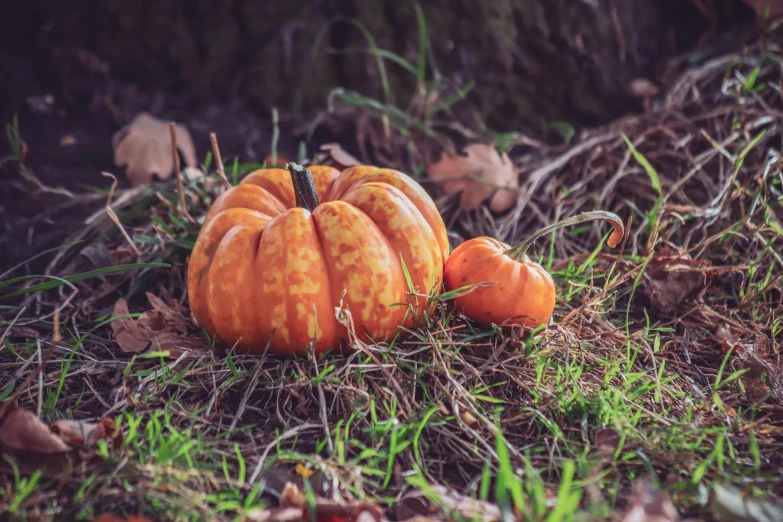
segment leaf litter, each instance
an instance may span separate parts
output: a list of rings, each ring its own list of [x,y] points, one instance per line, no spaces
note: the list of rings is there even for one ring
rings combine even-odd
[[[156,176],[163,180],[170,178],[174,172],[174,160],[172,156],[171,136],[168,123],[143,111],[113,136],[112,143],[114,150],[114,161],[116,166],[126,166],[126,176],[133,186],[150,184]],[[177,149],[181,152],[187,167],[192,168],[197,167],[196,151],[188,129],[183,125],[176,125],[176,135]]]
[[[649,480],[644,479],[637,482],[635,489],[635,498],[630,508],[623,517],[621,522],[679,522],[680,518],[677,510],[670,499],[667,494],[653,487]]]
[[[774,398],[779,404],[783,406],[783,370],[770,352],[770,339],[762,333],[753,333],[751,339],[743,340],[743,333],[725,324],[719,327],[715,333],[715,340],[720,343],[720,347],[723,352],[733,351],[735,355],[733,359],[736,368],[745,372],[739,377],[744,386],[747,403],[752,404],[762,402],[768,398]]]
[[[47,425],[32,412],[0,402],[0,411],[4,411],[0,421],[0,452],[12,460],[17,469],[28,475],[39,470],[52,477],[58,477],[72,470],[79,464],[98,464],[100,461],[91,450],[102,440],[117,448],[122,444],[122,434],[118,432],[113,420],[104,418],[97,422],[85,422],[69,420],[59,420]],[[9,464],[7,460],[0,460],[0,470],[8,470]]]
[[[707,289],[712,279],[711,261],[702,259],[693,259],[686,255],[677,256],[671,254],[669,249],[662,249],[659,254],[653,257],[645,271],[642,284],[644,292],[649,299],[653,308],[659,312],[668,314],[676,311],[681,303],[699,301]]]
[[[121,298],[116,302],[112,315],[112,329],[115,340],[123,352],[137,354],[147,351],[160,352],[168,352],[168,357],[177,358],[186,352],[197,355],[205,352],[206,346],[202,340],[188,335],[189,329],[193,327],[189,320],[189,311],[175,301],[171,307],[162,300],[147,291],[146,295],[152,309],[144,312],[135,320],[131,318],[127,302]]]
[[[493,212],[502,212],[509,209],[516,203],[518,196],[518,169],[505,151],[501,156],[491,144],[475,143],[464,147],[464,155],[454,155],[444,152],[438,161],[427,166],[427,174],[440,185],[447,194],[461,193],[459,202],[462,209],[468,211],[476,209],[481,203],[490,198],[489,207]]]
[[[65,386],[55,408],[92,419],[114,407],[102,399],[120,387],[128,392],[125,413],[147,431],[154,430],[153,414],[168,415],[163,434],[186,439],[182,455],[193,458],[198,468],[178,462],[153,463],[147,456],[148,438],[124,460],[127,483],[138,495],[124,495],[122,512],[135,511],[147,495],[161,502],[161,480],[172,503],[193,517],[236,520],[254,483],[236,481],[247,465],[259,464],[260,443],[270,448],[269,461],[304,457],[331,480],[336,492],[322,503],[325,507],[339,498],[343,516],[366,517],[354,507],[383,498],[416,498],[424,493],[404,482],[415,468],[426,474],[427,486],[441,486],[473,499],[484,467],[501,461],[491,422],[502,427],[508,480],[517,480],[504,496],[539,487],[543,510],[558,509],[558,486],[567,502],[583,484],[594,485],[617,521],[626,511],[675,518],[657,494],[637,495],[627,477],[670,474],[682,514],[712,520],[694,501],[698,490],[724,480],[774,496],[783,492],[772,479],[779,476],[783,435],[772,395],[743,406],[742,377],[723,383],[741,364],[736,354],[719,374],[725,355],[715,334],[721,324],[736,326],[736,341],[774,365],[780,344],[783,283],[773,229],[762,225],[764,213],[780,215],[781,179],[773,168],[763,185],[755,181],[768,163],[767,150],[780,141],[777,115],[782,101],[773,88],[741,97],[742,84],[725,72],[728,65],[747,72],[755,67],[745,53],[721,58],[683,76],[654,102],[660,109],[575,138],[568,151],[554,157],[551,149],[538,149],[515,159],[525,170],[520,190],[528,194],[505,219],[484,212],[460,212],[458,198],[441,198],[444,220],[463,236],[487,234],[512,243],[557,218],[598,207],[617,212],[634,223],[623,257],[592,252],[604,233],[599,226],[561,234],[551,244],[542,238],[536,250],[553,259],[561,299],[552,325],[531,338],[476,329],[439,302],[444,313],[428,334],[390,346],[365,345],[352,356],[333,355],[318,361],[209,356],[176,369],[177,362],[138,358],[131,372],[110,340],[110,326],[85,333],[85,325],[105,317],[52,289],[36,295],[37,314],[63,308],[65,343],[74,332],[86,342],[56,351],[63,372],[43,375],[47,391],[61,375]],[[145,260],[172,260],[172,269],[124,281],[137,293],[161,283],[174,295],[181,290],[187,250],[165,249],[154,239],[137,245]],[[163,313],[151,299],[145,320],[124,323],[134,343],[156,337],[146,320],[170,325],[161,329],[183,336],[181,315]],[[1,351],[0,380],[32,375],[36,348],[17,343]],[[656,184],[630,161],[618,125],[659,173]],[[420,512],[407,520],[445,519],[444,509],[429,496],[406,507]],[[305,508],[274,506],[252,512],[262,519],[305,517]],[[95,475],[101,503],[115,502],[116,476]],[[734,178],[732,160],[763,127],[766,141],[747,153]],[[635,281],[652,287],[656,309],[634,299]],[[122,219],[128,230],[152,231],[147,215]],[[464,401],[476,412],[474,423],[443,406]],[[764,68],[756,81],[776,86],[781,78],[774,68]],[[211,195],[193,203],[193,216],[204,217]],[[570,483],[559,468],[574,458],[578,466]],[[222,440],[219,451],[198,451],[212,437]],[[35,409],[36,393],[15,397],[29,409]],[[54,511],[70,508],[41,499],[35,504]],[[700,278],[666,280],[693,268]],[[324,427],[317,436],[295,429],[304,426]],[[591,433],[600,450],[585,456]],[[113,253],[124,239],[117,235],[107,240]],[[616,460],[611,450],[622,436],[623,452]],[[186,241],[190,232],[172,231],[171,238]],[[117,299],[106,293],[100,303],[110,308]],[[683,250],[675,256],[661,247],[668,244]],[[658,216],[647,212],[661,196]],[[768,338],[768,347],[755,340],[758,331]],[[43,332],[52,326],[40,320],[35,328]],[[739,295],[755,296],[740,307]],[[86,442],[89,428],[75,430]],[[165,202],[152,209],[166,216]],[[519,508],[529,507],[525,493]],[[735,232],[746,222],[750,231]],[[752,258],[753,272],[743,267]],[[643,279],[647,268],[656,277]]]

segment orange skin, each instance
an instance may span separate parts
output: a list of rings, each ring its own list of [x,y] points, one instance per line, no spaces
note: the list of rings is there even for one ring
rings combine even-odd
[[[341,303],[351,313],[356,334],[364,341],[389,341],[401,325],[411,326],[415,315],[422,313],[427,298],[410,295],[400,258],[407,267],[416,294],[440,294],[444,263],[449,250],[446,228],[433,201],[415,181],[400,172],[366,166],[353,167],[340,172],[330,166],[309,167],[320,203],[313,211],[297,207],[291,174],[285,169],[263,169],[253,172],[218,198],[209,211],[190,258],[188,269],[188,289],[191,309],[196,319],[206,330],[241,353],[262,354],[269,343],[269,351],[283,355],[305,355],[310,342],[316,355],[335,348],[348,337],[345,327],[336,318],[335,309]]]
[[[480,283],[454,298],[455,307],[469,318],[482,324],[511,325],[534,327],[547,324],[553,313],[556,300],[556,292],[554,280],[542,266],[532,261],[525,253],[535,239],[565,226],[595,219],[608,220],[615,229],[606,243],[613,248],[621,241],[625,234],[623,224],[619,217],[609,212],[592,210],[543,228],[521,243],[513,247],[490,237],[477,237],[460,244],[447,259],[444,270],[444,282],[449,291]]]
[[[444,269],[444,282],[447,288],[454,289],[478,283],[491,283],[476,287],[466,294],[454,298],[455,308],[470,318],[482,324],[519,324],[529,327],[534,327],[548,322],[554,310],[556,294],[553,278],[542,266],[531,261],[526,254],[522,263],[504,253],[510,246],[491,237],[478,237],[460,244],[450,255]]]

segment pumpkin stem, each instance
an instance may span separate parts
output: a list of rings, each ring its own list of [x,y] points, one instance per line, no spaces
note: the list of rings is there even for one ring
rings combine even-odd
[[[623,238],[625,234],[623,223],[619,217],[613,213],[605,211],[593,211],[583,213],[573,217],[565,219],[545,227],[539,230],[517,245],[506,250],[504,253],[518,261],[523,261],[530,247],[535,240],[553,231],[566,226],[578,224],[588,221],[598,219],[603,219],[609,221],[614,228],[612,235],[608,239],[607,244],[612,248],[618,245]]]
[[[319,204],[319,200],[311,172],[304,167],[295,163],[287,163],[286,167],[291,175],[295,194],[297,207],[304,208],[312,212]]]

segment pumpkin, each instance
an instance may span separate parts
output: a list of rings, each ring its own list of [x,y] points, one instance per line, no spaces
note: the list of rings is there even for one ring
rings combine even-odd
[[[258,354],[266,350],[283,355],[305,355],[309,345],[316,354],[337,348],[348,336],[347,328],[336,316],[336,309],[349,310],[355,335],[366,342],[389,341],[401,326],[411,326],[422,313],[431,313],[433,302],[427,298],[441,291],[444,264],[450,250],[445,225],[432,199],[412,178],[395,170],[358,165],[341,171],[325,166],[304,167],[288,163],[287,169],[271,168],[256,170],[216,199],[205,218],[188,264],[188,288],[191,310],[196,320],[212,335],[235,348],[239,353]]]
[[[531,245],[536,239],[560,228],[594,219],[606,219],[613,225],[614,230],[607,242],[612,249],[624,238],[624,227],[619,217],[609,212],[596,211],[584,213],[545,227],[514,247],[490,237],[484,236],[470,239],[462,243],[450,254],[444,269],[444,283],[447,289],[457,290],[464,288],[462,292],[457,291],[453,300],[457,310],[478,323],[501,325],[520,325],[534,327],[548,323],[554,311],[556,296],[555,284],[551,275],[539,264],[532,261],[527,254]]]

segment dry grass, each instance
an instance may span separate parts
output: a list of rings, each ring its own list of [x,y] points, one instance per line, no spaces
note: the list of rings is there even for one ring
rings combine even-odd
[[[35,489],[13,474],[0,475],[0,509],[18,516],[87,519],[102,511],[141,512],[160,519],[235,520],[270,501],[259,488],[263,477],[271,489],[299,463],[317,472],[309,481],[346,500],[378,502],[392,519],[406,516],[399,499],[440,485],[517,510],[529,520],[569,520],[576,505],[588,520],[617,519],[633,497],[633,483],[645,476],[668,492],[683,516],[710,518],[702,498],[717,484],[730,484],[759,496],[781,495],[780,468],[783,463],[783,385],[779,349],[783,339],[783,182],[780,157],[783,98],[780,49],[773,45],[709,62],[687,72],[647,115],[630,117],[577,138],[562,152],[517,143],[509,151],[524,173],[519,204],[505,216],[459,212],[454,197],[437,200],[455,240],[485,233],[512,242],[557,219],[594,209],[612,210],[630,222],[630,235],[620,254],[599,248],[607,231],[600,224],[562,232],[537,244],[538,259],[553,272],[559,287],[555,322],[545,330],[507,333],[472,325],[443,301],[429,326],[390,346],[365,346],[351,354],[332,354],[319,359],[243,358],[222,349],[202,354],[129,356],[112,340],[107,320],[118,297],[126,298],[137,312],[148,308],[144,292],[185,303],[186,257],[199,228],[180,216],[176,186],[118,192],[111,207],[134,242],[133,247],[103,212],[70,239],[84,241],[54,253],[46,275],[62,277],[100,267],[130,263],[170,263],[170,267],[124,271],[1,299],[0,395],[13,393],[37,368],[41,350],[54,349],[40,380],[18,394],[18,406],[41,413],[43,420],[117,418],[127,441],[122,449],[104,454],[101,470],[40,479]],[[185,183],[189,213],[199,221],[222,184],[208,165],[209,179]],[[401,169],[434,145],[413,128],[407,137],[395,135]],[[227,163],[227,178],[235,180],[253,167]],[[25,288],[51,279],[31,279],[2,290]]]

